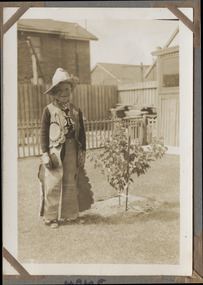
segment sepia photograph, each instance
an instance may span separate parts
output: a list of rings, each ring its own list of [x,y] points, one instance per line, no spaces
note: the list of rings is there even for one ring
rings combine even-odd
[[[10,90],[5,105],[12,96],[10,91],[15,90],[12,108],[8,107],[7,115],[13,123],[5,122],[10,130],[4,140],[11,142],[6,149],[7,164],[11,155],[13,176],[6,171],[9,191],[5,195],[4,211],[9,217],[3,226],[10,237],[6,242],[19,263],[31,274],[74,274],[139,275],[143,274],[188,275],[192,272],[192,87],[192,32],[166,9],[122,8],[30,8],[5,35],[6,50],[4,60],[9,65],[4,69],[5,86]],[[183,9],[188,17],[192,17],[191,9]],[[5,17],[11,14],[12,8],[6,8]],[[6,206],[13,203],[12,214]],[[14,42],[12,48],[9,40],[11,35]]]

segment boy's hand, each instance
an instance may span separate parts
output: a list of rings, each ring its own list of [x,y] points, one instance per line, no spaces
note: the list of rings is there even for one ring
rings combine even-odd
[[[51,169],[52,167],[51,159],[50,158],[48,153],[46,152],[47,153],[43,153],[42,156],[42,164],[44,164],[46,168]]]
[[[84,151],[79,151],[78,160],[78,166],[80,167],[84,167],[85,163],[86,152]]]

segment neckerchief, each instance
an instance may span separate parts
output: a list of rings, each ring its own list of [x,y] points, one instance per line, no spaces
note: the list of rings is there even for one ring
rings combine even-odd
[[[69,102],[65,103],[60,102],[57,98],[54,102],[54,105],[58,107],[62,110],[64,111],[68,109],[69,109]]]

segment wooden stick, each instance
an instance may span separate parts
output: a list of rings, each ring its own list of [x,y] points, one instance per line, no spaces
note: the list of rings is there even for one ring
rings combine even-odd
[[[127,213],[128,209],[128,198],[129,182],[129,170],[130,154],[130,135],[128,138],[128,149],[127,164],[127,180],[126,195],[126,203],[125,210]]]
[[[96,144],[96,148],[98,148],[98,144],[97,131],[98,127],[97,129],[98,124],[97,126],[97,119],[95,122],[95,130]],[[100,122],[100,124],[101,124],[101,123]]]
[[[36,62],[42,77],[45,82],[45,78],[44,75],[42,71],[41,65],[35,50],[32,42],[31,37],[27,37],[28,46],[29,46],[33,53],[36,59]]]
[[[93,128],[94,124],[93,126],[93,121],[91,121],[91,128],[92,142],[92,148],[94,148],[94,126]]]

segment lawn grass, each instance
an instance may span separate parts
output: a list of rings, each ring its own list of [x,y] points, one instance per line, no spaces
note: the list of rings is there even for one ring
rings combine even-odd
[[[112,263],[129,264],[178,264],[179,260],[179,156],[166,154],[163,158],[152,163],[150,168],[146,174],[140,177],[134,177],[135,183],[130,187],[129,212],[124,212],[123,208],[110,202],[115,202],[115,198],[108,199],[115,196],[115,191],[108,183],[98,169],[94,169],[94,165],[87,160],[86,163],[86,168],[94,194],[95,203],[91,210],[83,212],[77,222],[62,225],[57,229],[53,229],[43,224],[42,219],[38,216],[39,206],[39,184],[37,176],[39,161],[38,157],[19,159],[18,166],[18,258],[21,263],[77,263],[82,264],[95,263],[114,264]],[[84,225],[79,223],[81,218],[84,220]],[[141,197],[133,201],[133,197]]]

